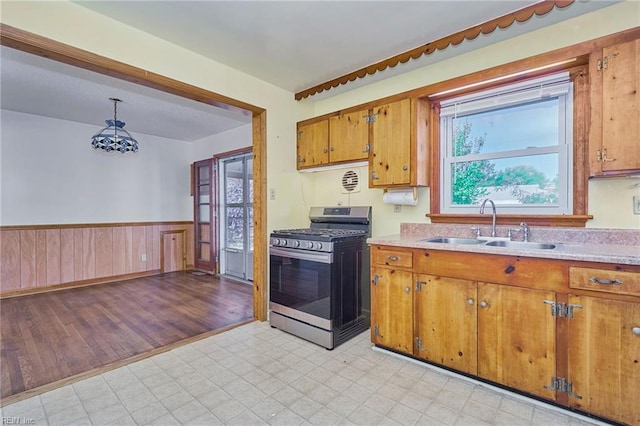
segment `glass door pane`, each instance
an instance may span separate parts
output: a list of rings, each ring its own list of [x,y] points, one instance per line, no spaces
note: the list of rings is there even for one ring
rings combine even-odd
[[[253,161],[250,154],[223,160],[224,168],[224,182],[223,187],[224,211],[223,216],[225,221],[223,242],[224,246],[224,257],[225,273],[249,280],[252,278],[253,261],[252,257],[253,243],[253,192],[252,169]]]
[[[194,208],[195,252],[195,268],[215,272],[215,258],[213,254],[213,230],[212,221],[213,195],[212,191],[213,185],[213,175],[214,165],[212,159],[199,161],[194,164],[195,171],[194,186]]]

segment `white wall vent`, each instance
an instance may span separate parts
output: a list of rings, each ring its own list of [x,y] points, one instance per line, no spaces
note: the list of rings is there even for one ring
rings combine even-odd
[[[360,179],[358,173],[352,170],[349,170],[344,173],[342,177],[342,189],[343,187],[342,193],[345,194],[360,192]]]

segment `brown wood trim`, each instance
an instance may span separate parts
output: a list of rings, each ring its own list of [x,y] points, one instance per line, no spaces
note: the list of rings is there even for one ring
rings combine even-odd
[[[385,97],[300,121],[299,124],[311,124],[338,115],[365,109],[371,109],[384,104],[408,97],[413,98],[428,97],[433,100],[438,100],[432,95],[448,90],[452,90],[465,85],[477,83],[518,73],[519,75],[504,79],[502,83],[506,84],[521,80],[538,76],[548,73],[565,70],[571,72],[572,69],[588,64],[589,60],[588,55],[592,52],[611,44],[616,44],[640,38],[640,26],[634,28],[533,56],[435,83]],[[497,83],[488,83],[475,86],[471,89],[456,91],[455,95],[461,95],[468,92],[481,90]],[[542,70],[523,73],[529,70],[533,70],[540,67],[549,66],[553,64],[559,64]]]
[[[57,229],[97,228],[108,227],[150,226],[169,226],[176,225],[180,226],[185,225],[193,225],[194,221],[163,221],[161,222],[131,222],[109,223],[96,223],[74,224],[61,224],[39,225],[18,225],[0,226],[0,231],[18,230]]]
[[[588,189],[589,167],[589,133],[588,135],[590,116],[589,72],[588,64],[571,71],[571,81],[573,81],[574,98],[573,111],[573,213],[577,215],[586,215],[588,212]]]
[[[266,110],[259,114],[254,114],[253,121],[253,142],[254,218],[254,263],[253,278],[254,296],[253,305],[255,318],[261,321],[267,321],[268,292],[267,292],[269,280],[267,275],[268,263],[267,218],[267,177],[266,120]]]
[[[239,148],[234,150],[226,151],[222,153],[216,154],[212,158],[217,161],[221,159],[225,159],[233,156],[247,154],[252,152],[252,147],[248,146],[250,147]]]
[[[593,219],[593,215],[549,215],[545,216],[527,215],[514,215],[498,214],[496,220],[496,225],[517,225],[524,221],[531,226],[570,227],[584,227],[588,220]],[[491,224],[492,218],[490,214],[480,215],[471,215],[449,214],[430,213],[425,215],[431,219],[431,223],[466,224]]]
[[[254,245],[254,305],[256,318],[262,321],[267,320],[267,288],[268,282],[267,273],[268,251],[267,246],[266,157],[266,110],[262,108],[219,95],[213,92],[142,70],[41,36],[0,23],[0,45],[6,46],[121,79],[201,102],[227,109],[252,111],[254,166],[254,182],[258,182],[254,188],[254,218],[256,222],[254,226],[255,234]]]
[[[98,73],[124,80],[211,105],[219,108],[241,112],[248,116],[252,113],[261,112],[261,108],[182,82],[136,67],[62,43],[0,23],[0,44],[9,47],[89,70]]]
[[[0,291],[0,300],[3,299],[21,296],[64,290],[73,288],[82,287],[115,282],[160,274],[161,270],[150,270],[141,272],[105,277],[90,279],[76,281],[55,285],[43,287],[33,287],[29,288],[5,291]]]
[[[499,28],[504,29],[509,27],[516,22],[526,22],[535,15],[539,16],[547,14],[555,8],[564,8],[572,4],[574,0],[546,0],[507,14],[486,22],[447,36],[373,64],[337,78],[302,91],[295,94],[295,99],[299,100],[323,91],[345,84],[358,78],[363,78],[399,64],[407,62],[411,59],[417,59],[422,56],[432,54],[439,50],[443,50],[452,45],[457,45],[466,40],[473,40],[481,34],[490,34]]]

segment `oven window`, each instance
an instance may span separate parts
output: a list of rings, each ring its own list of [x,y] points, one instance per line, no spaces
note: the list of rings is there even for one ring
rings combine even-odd
[[[331,311],[330,298],[331,264],[321,263],[307,260],[297,259],[275,255],[270,255],[270,300],[275,303],[329,320]]]

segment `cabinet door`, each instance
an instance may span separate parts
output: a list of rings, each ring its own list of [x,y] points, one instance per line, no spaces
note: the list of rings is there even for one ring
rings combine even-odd
[[[372,280],[371,285],[371,334],[372,342],[383,346],[409,354],[413,354],[413,307],[412,272],[387,268],[373,267],[371,273]]]
[[[601,57],[592,59],[596,68],[592,91],[592,124],[590,138],[590,145],[592,169],[592,174],[640,170],[640,119],[640,50],[640,39],[603,48]]]
[[[339,162],[363,160],[367,159],[369,154],[369,126],[367,120],[368,110],[362,110],[329,118],[329,162]]]
[[[478,283],[478,376],[536,395],[549,399],[555,399],[555,392],[545,388],[556,375],[555,343],[556,339],[556,322],[549,305],[544,301],[555,301],[554,292],[484,283]]]
[[[412,165],[411,160],[411,99],[405,99],[374,108],[371,141],[372,154],[370,158],[370,187],[379,187],[395,185],[407,185],[411,184]]]
[[[316,123],[301,125],[298,126],[297,141],[297,169],[312,167],[322,165],[328,163],[328,139],[329,135],[328,120],[324,120]]]
[[[573,383],[573,392],[582,398],[569,398],[569,404],[573,407],[624,423],[634,425],[640,424],[640,407],[638,393],[640,389],[640,304],[585,296],[571,296],[568,302],[583,307],[574,311],[574,317],[568,323],[569,330],[568,353],[568,380]]]
[[[476,283],[472,281],[428,275],[417,275],[418,288],[415,295],[416,301],[416,318],[417,334],[420,343],[415,352],[417,356],[448,367],[471,374],[477,374],[477,354],[476,350],[477,330]]]

